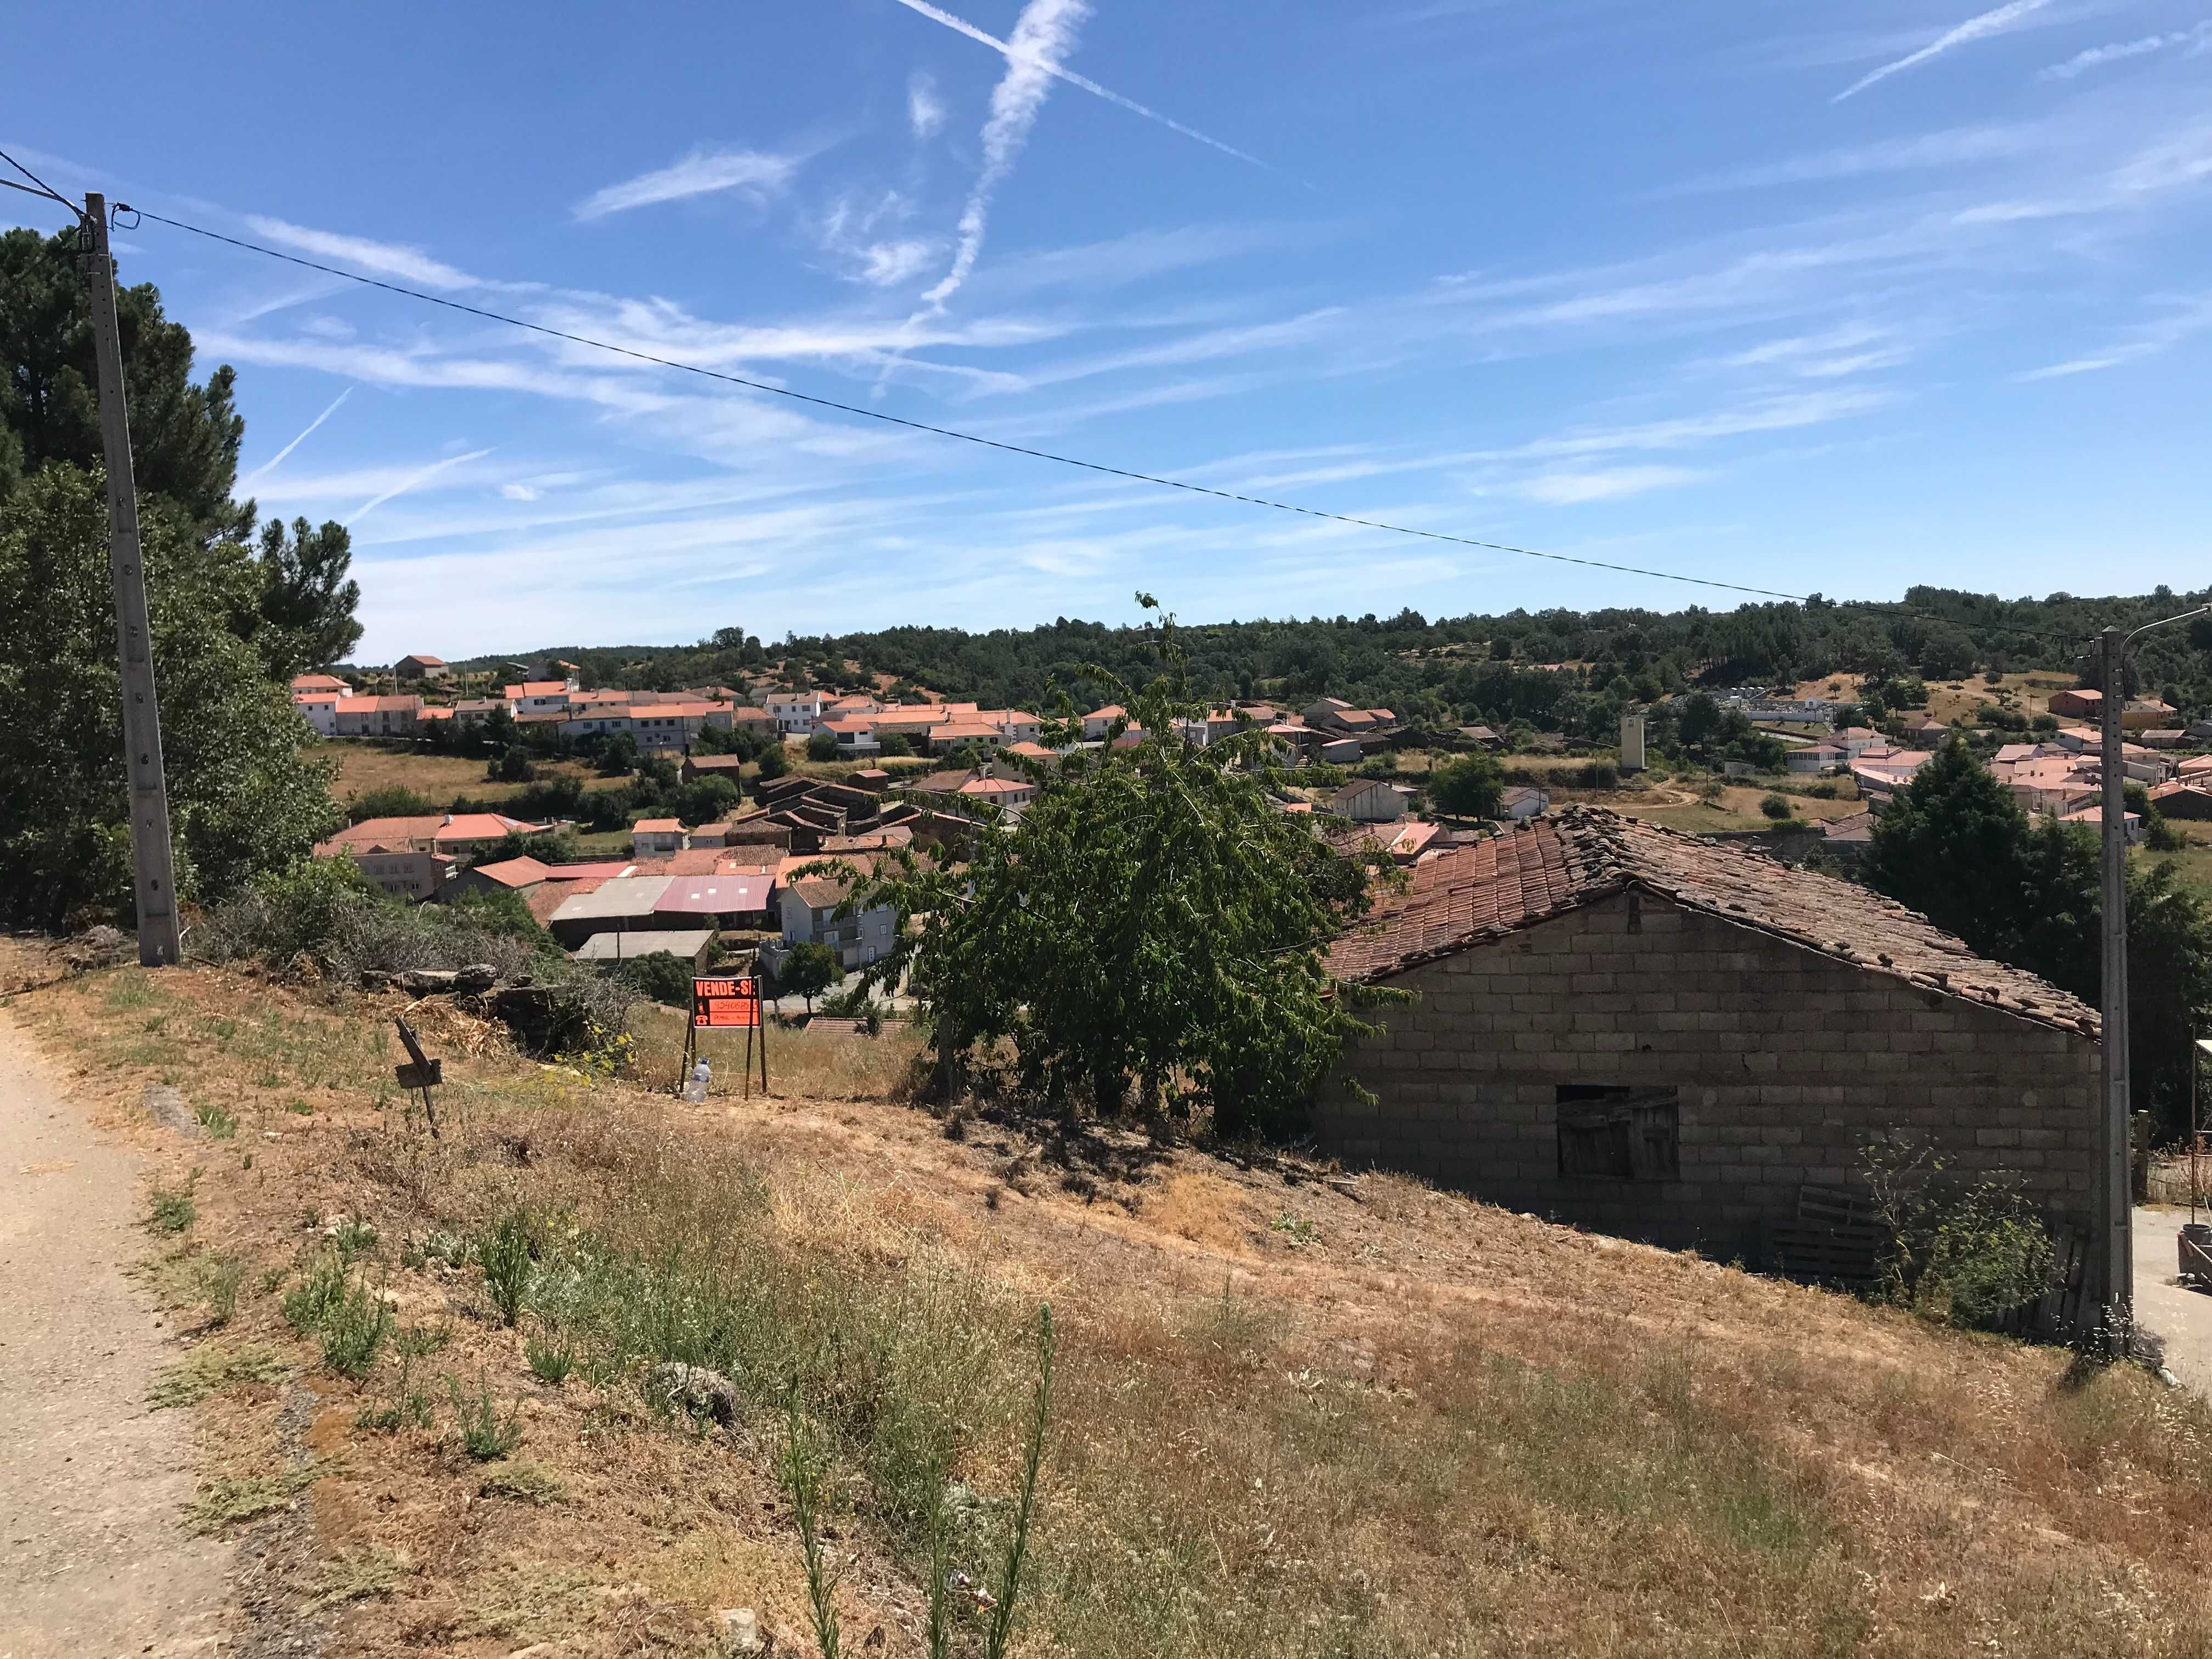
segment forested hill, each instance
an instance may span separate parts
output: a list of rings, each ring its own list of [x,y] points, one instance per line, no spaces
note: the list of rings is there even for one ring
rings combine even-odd
[[[1747,605],[1733,611],[1561,610],[1431,619],[1408,610],[1394,616],[1182,625],[1180,631],[1198,693],[1300,699],[1332,695],[1418,720],[1525,719],[1538,726],[1599,730],[1620,706],[1696,685],[1771,684],[1848,672],[1953,679],[1977,671],[2039,669],[2070,676],[2101,627],[2136,627],[2204,601],[2163,588],[2134,598],[2013,599],[1917,586],[1897,605],[1822,601]],[[1133,682],[1158,665],[1156,630],[1062,619],[1032,629],[980,632],[915,627],[764,643],[732,626],[691,647],[556,647],[530,659],[563,658],[579,664],[586,684],[660,690],[728,681],[781,665],[793,682],[845,690],[874,689],[877,677],[991,706],[1042,706],[1060,689],[1082,704],[1103,689],[1084,669],[1092,663]],[[2204,621],[2145,639],[2137,653],[2140,684],[2196,712],[2212,703],[2212,625]],[[1570,673],[1528,672],[1555,663],[1580,665]],[[489,657],[462,666],[499,667],[502,659]]]

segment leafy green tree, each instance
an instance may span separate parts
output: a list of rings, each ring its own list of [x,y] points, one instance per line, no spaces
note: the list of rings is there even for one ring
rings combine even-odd
[[[1280,1130],[1291,1125],[1347,1042],[1372,1030],[1351,1011],[1352,988],[1334,981],[1322,963],[1323,947],[1365,902],[1358,871],[1269,799],[1267,787],[1282,783],[1259,733],[1238,734],[1200,749],[1174,735],[1174,720],[1202,709],[1190,696],[1185,658],[1170,618],[1157,641],[1163,672],[1140,690],[1091,665],[1081,672],[1129,710],[1147,735],[1133,747],[1072,754],[1058,770],[1036,769],[1040,794],[1012,825],[982,808],[964,865],[944,852],[901,857],[859,885],[853,905],[891,904],[899,915],[898,950],[866,971],[872,982],[889,985],[904,970],[928,998],[946,1066],[974,1041],[1012,1037],[1026,1084],[1062,1108],[1085,1095],[1100,1113],[1119,1112],[1133,1090],[1146,1111],[1204,1106],[1224,1134]],[[1066,706],[1051,741],[1078,729]]]
[[[727,778],[710,775],[678,787],[670,799],[672,814],[688,827],[719,821],[737,806],[740,799],[738,788]]]
[[[0,920],[47,928],[89,915],[127,922],[133,914],[129,819],[103,483],[98,475],[55,459],[18,485],[0,508]],[[253,650],[232,630],[231,618],[258,599],[257,571],[246,550],[232,541],[208,544],[180,514],[158,510],[146,514],[144,538],[154,659],[161,704],[179,894],[185,899],[216,899],[260,874],[283,870],[342,820],[328,793],[330,769],[304,757],[310,732]]]
[[[1457,757],[1434,771],[1428,790],[1434,809],[1449,816],[1469,818],[1496,818],[1499,812],[1504,784],[1503,770],[1497,761],[1486,754],[1473,753]]]
[[[556,948],[521,894],[507,888],[477,888],[463,894],[453,902],[453,914],[483,932],[517,939],[537,947]]]
[[[810,735],[805,747],[809,760],[816,762],[835,761],[839,756],[839,744],[836,734],[825,729],[817,731]]]
[[[1863,872],[1875,887],[1925,915],[1984,955],[2030,970],[2093,1005],[2100,1000],[2101,883],[2098,837],[2082,826],[2063,824],[2049,814],[2032,823],[1955,738],[1897,795],[1879,819]],[[2139,1109],[2158,1112],[2170,1129],[2185,1121],[2191,1036],[2212,1008],[2212,910],[2180,881],[2172,862],[2136,860],[2127,871],[2130,1056]]]
[[[75,228],[46,238],[20,228],[0,234],[0,422],[12,436],[25,476],[57,464],[95,471],[104,461],[88,288],[80,267]],[[116,295],[137,488],[143,496],[164,498],[184,514],[204,538],[242,538],[252,526],[253,511],[232,502],[244,422],[234,409],[234,372],[226,364],[197,384],[191,379],[194,350],[188,331],[165,317],[158,292],[150,283],[118,289]]]
[[[764,781],[785,775],[791,769],[787,751],[781,741],[773,742],[761,755],[758,763],[758,780]]]
[[[795,945],[786,952],[775,975],[775,995],[799,994],[805,1000],[811,1015],[815,998],[845,977],[844,969],[836,952],[828,945],[810,942]]]
[[[672,1007],[688,1010],[692,1003],[695,963],[668,951],[654,951],[626,961],[619,970],[621,977],[649,1000]]]
[[[425,817],[443,812],[438,803],[404,785],[392,784],[363,790],[347,799],[343,805],[348,822],[358,823],[375,817]]]
[[[259,606],[262,628],[257,640],[272,677],[287,679],[302,671],[322,668],[349,657],[363,630],[354,617],[360,596],[359,585],[347,576],[350,563],[349,532],[337,521],[327,521],[317,530],[300,517],[289,528],[275,520],[262,526],[258,547],[263,586]]]

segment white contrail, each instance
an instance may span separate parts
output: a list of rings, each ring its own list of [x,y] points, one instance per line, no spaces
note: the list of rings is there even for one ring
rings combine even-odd
[[[1832,102],[1841,102],[1892,75],[1921,64],[1954,47],[2001,32],[2021,18],[2047,5],[2050,0],[2012,0],[1960,23],[1924,47],[1875,70],[1832,99]]]
[[[240,486],[250,483],[272,470],[293,453],[301,442],[329,418],[349,396],[353,386],[349,386],[297,435],[280,450],[276,455],[239,482]]]
[[[493,452],[488,448],[453,456],[428,465],[409,475],[392,488],[373,497],[351,514],[349,522],[356,522],[373,509],[412,489],[434,475],[450,467],[487,455]]]
[[[1267,168],[1269,164],[1060,66],[1057,62],[1036,57],[1024,47],[1018,23],[1012,41],[1001,40],[924,0],[896,0],[898,3],[1006,55],[1011,61],[1025,55],[1042,74],[1060,79],[1121,107],[1158,123],[1180,134],[1252,165]]]
[[[992,201],[1017,160],[1048,93],[1055,59],[1073,46],[1076,31],[1089,14],[1088,0],[1030,0],[1018,18],[1006,55],[1008,68],[992,94],[991,112],[982,132],[984,162],[968,198],[958,226],[958,246],[951,268],[941,280],[921,296],[925,306],[941,312],[944,301],[965,282],[980,254]]]

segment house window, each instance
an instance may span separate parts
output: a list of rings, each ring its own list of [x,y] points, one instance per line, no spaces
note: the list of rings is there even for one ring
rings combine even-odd
[[[1679,1176],[1679,1103],[1678,1091],[1579,1085],[1559,1086],[1557,1092],[1558,1168],[1562,1179],[1609,1180],[1668,1180]]]

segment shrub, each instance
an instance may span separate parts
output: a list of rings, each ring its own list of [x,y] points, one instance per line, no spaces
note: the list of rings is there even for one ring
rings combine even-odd
[[[1784,821],[1792,817],[1794,810],[1787,799],[1778,793],[1769,793],[1759,801],[1759,810],[1769,820]]]
[[[1498,763],[1486,754],[1467,754],[1450,762],[1431,775],[1429,796],[1437,811],[1451,816],[1474,818],[1495,817],[1498,812],[1504,780]]]
[[[342,1291],[325,1309],[320,1327],[322,1355],[326,1366],[337,1374],[356,1381],[366,1376],[390,1330],[393,1316],[389,1304],[364,1282],[342,1283]]]
[[[155,1231],[172,1235],[179,1234],[190,1228],[197,1219],[197,1206],[193,1191],[198,1174],[196,1170],[181,1183],[173,1186],[157,1181],[150,1185],[148,1196],[149,1224]]]
[[[653,1001],[681,1010],[690,1007],[695,964],[668,951],[656,951],[627,960],[621,967],[618,974],[641,995]]]
[[[228,1324],[234,1311],[237,1297],[247,1271],[247,1264],[240,1258],[221,1254],[207,1256],[199,1265],[198,1278],[201,1297],[209,1308],[209,1324],[217,1327]]]
[[[2014,1177],[1996,1175],[1969,1185],[1953,1179],[1931,1146],[1893,1138],[1866,1147],[1863,1156],[1877,1210],[1890,1235],[1880,1264],[1877,1288],[1884,1298],[1954,1326],[1995,1329],[2009,1316],[2034,1302],[2051,1287],[2057,1259],[2045,1219]]]
[[[524,1436],[519,1421],[520,1402],[514,1402],[504,1419],[501,1417],[485,1376],[480,1372],[479,1387],[473,1397],[465,1395],[449,1376],[447,1381],[462,1444],[470,1455],[482,1462],[506,1457],[520,1445]]]
[[[542,1337],[534,1334],[525,1340],[525,1355],[531,1370],[540,1380],[556,1387],[562,1385],[575,1364],[575,1354],[573,1346],[557,1335],[549,1334]]]
[[[512,1328],[517,1322],[532,1278],[532,1249],[528,1219],[521,1212],[510,1212],[501,1216],[490,1230],[478,1240],[474,1252],[483,1273],[486,1287],[505,1324]]]
[[[216,1103],[202,1102],[194,1108],[194,1115],[211,1139],[220,1140],[235,1138],[239,1120],[234,1113]]]
[[[348,1271],[344,1262],[333,1255],[321,1257],[300,1283],[286,1293],[280,1306],[283,1316],[296,1333],[304,1335],[320,1328],[331,1308],[347,1293]]]
[[[362,791],[349,798],[343,805],[349,822],[356,823],[379,817],[432,816],[444,811],[441,805],[407,786],[393,784]]]
[[[839,745],[836,735],[826,730],[818,730],[810,736],[806,746],[808,759],[817,762],[834,761],[838,757]]]

